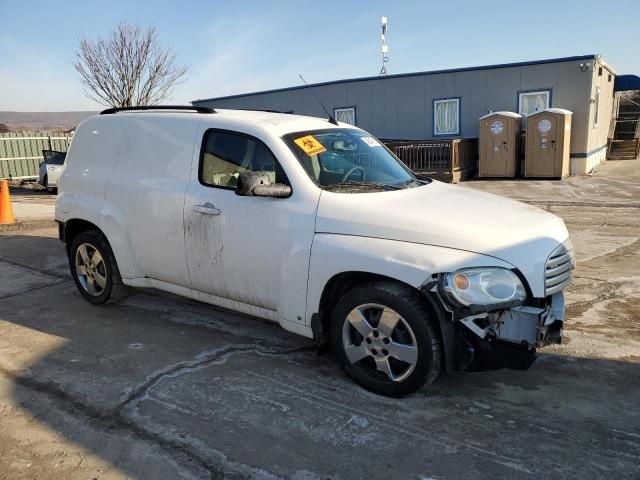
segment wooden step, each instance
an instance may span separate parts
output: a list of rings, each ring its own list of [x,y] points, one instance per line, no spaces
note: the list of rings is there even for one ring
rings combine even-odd
[[[609,143],[607,151],[607,159],[614,160],[632,160],[637,158],[640,152],[640,139],[635,139],[613,140],[609,140]]]
[[[631,154],[635,153],[636,149],[611,149],[610,152],[613,153],[627,153]]]
[[[637,150],[633,149],[612,149],[611,148],[610,153],[615,154],[635,154]]]

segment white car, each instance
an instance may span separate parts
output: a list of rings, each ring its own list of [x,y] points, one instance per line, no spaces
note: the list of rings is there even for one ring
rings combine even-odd
[[[315,340],[319,345],[330,342],[347,374],[361,386],[384,395],[399,396],[413,393],[442,373],[498,367],[527,368],[534,361],[536,348],[561,339],[564,316],[563,289],[570,284],[573,265],[572,248],[564,221],[546,211],[493,195],[429,180],[420,180],[371,134],[353,126],[319,118],[255,111],[214,110],[198,107],[111,109],[84,121],[76,132],[61,179],[56,211],[61,241],[66,243],[72,275],[81,294],[93,305],[118,300],[132,287],[152,287],[279,323],[284,329]]]
[[[39,176],[38,183],[46,188],[48,193],[56,193],[57,189],[58,181],[64,166],[66,156],[66,152],[62,152],[50,150],[43,150],[43,161],[40,162],[39,167]]]

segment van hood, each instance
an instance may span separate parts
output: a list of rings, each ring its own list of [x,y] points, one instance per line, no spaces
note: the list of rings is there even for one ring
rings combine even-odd
[[[528,278],[532,290],[542,281],[542,296],[544,287],[544,265],[550,253],[561,243],[565,242],[569,235],[564,223],[559,217],[538,208],[499,196],[463,187],[434,181],[419,187],[400,190],[365,193],[341,193],[323,190],[318,207],[316,232],[380,238],[458,249],[496,257],[509,263],[520,270]]]

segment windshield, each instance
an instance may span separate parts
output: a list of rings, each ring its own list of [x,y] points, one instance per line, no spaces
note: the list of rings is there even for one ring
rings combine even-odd
[[[354,191],[370,190],[387,190],[419,186],[428,182],[417,178],[409,169],[379,141],[362,130],[344,129],[317,130],[287,134],[284,139],[310,177],[318,186],[327,189]]]

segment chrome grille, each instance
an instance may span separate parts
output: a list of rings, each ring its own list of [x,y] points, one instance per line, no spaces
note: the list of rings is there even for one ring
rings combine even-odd
[[[546,297],[561,291],[569,285],[571,281],[573,266],[573,257],[570,245],[561,244],[553,251],[547,260],[545,267],[545,287]]]

